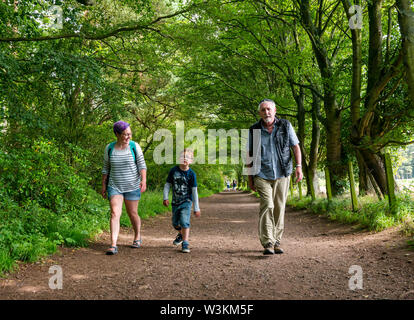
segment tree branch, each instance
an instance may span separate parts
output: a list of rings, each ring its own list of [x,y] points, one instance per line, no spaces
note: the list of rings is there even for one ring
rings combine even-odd
[[[142,25],[140,24],[127,27],[128,26],[117,28],[104,34],[86,34],[78,33],[62,34],[46,36],[35,37],[31,38],[23,37],[12,37],[0,38],[0,42],[33,42],[55,40],[61,39],[76,38],[81,38],[89,40],[100,40],[114,36],[120,33],[141,30],[148,30],[157,32],[165,37],[160,31],[151,27],[161,21],[167,19],[177,16],[186,12],[188,12],[189,8],[167,15],[161,16],[150,22],[146,24]]]
[[[414,140],[406,142],[403,142],[395,140],[390,140],[388,141],[384,144],[380,146],[380,150],[381,149],[390,144],[399,145],[407,145],[414,144]]]

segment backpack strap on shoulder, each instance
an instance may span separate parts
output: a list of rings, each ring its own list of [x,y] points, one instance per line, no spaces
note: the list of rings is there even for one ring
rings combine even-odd
[[[108,159],[109,165],[108,170],[108,174],[107,174],[108,176],[106,180],[106,186],[108,186],[109,182],[110,166],[110,162],[109,160],[112,152],[115,146],[116,142],[113,142],[109,144],[108,149]]]
[[[132,155],[133,155],[134,161],[135,163],[136,161],[137,153],[136,146],[135,142],[131,140],[129,143]]]
[[[113,142],[109,144],[108,151],[108,157],[109,159],[115,146],[116,142]]]
[[[134,141],[130,141],[129,144],[134,161],[135,162],[136,162],[137,154],[136,145]],[[113,142],[109,144],[108,151],[108,159],[109,159],[115,146],[116,142]]]

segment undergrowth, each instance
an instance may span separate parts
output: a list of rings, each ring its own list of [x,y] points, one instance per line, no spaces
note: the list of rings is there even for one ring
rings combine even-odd
[[[314,213],[326,215],[329,219],[344,223],[355,224],[362,228],[365,228],[371,231],[380,231],[390,227],[395,226],[400,224],[406,226],[413,222],[414,214],[414,202],[409,193],[405,194],[400,194],[397,198],[396,206],[391,210],[387,199],[379,201],[373,197],[367,196],[358,198],[359,205],[358,210],[353,211],[350,199],[335,199],[330,200],[318,198],[312,202],[312,197],[304,197],[300,200],[297,198],[290,198],[286,204],[296,209],[308,209]]]

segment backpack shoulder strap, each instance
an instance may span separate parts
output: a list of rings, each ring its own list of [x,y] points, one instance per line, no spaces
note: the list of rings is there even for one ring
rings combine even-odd
[[[108,157],[109,159],[115,146],[116,142],[113,142],[109,144],[108,151]]]
[[[137,154],[136,146],[135,142],[131,140],[129,143],[130,145],[131,152],[133,156],[134,160],[134,162],[136,162]]]
[[[110,162],[109,160],[112,152],[115,146],[116,142],[113,142],[109,144],[108,149],[108,161],[109,165],[108,170],[108,178],[106,180],[106,186],[108,186],[109,182],[110,166]]]

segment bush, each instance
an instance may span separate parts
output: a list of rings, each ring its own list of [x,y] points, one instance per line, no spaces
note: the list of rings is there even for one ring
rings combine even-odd
[[[74,169],[65,162],[64,156],[52,141],[41,139],[36,141],[31,146],[29,143],[11,153],[0,150],[0,183],[3,187],[0,191],[0,218],[2,222],[0,226],[0,274],[12,269],[16,265],[15,261],[24,261],[31,262],[35,261],[40,257],[55,252],[58,245],[77,246],[86,246],[88,240],[103,229],[108,227],[109,210],[106,202],[101,199],[98,194],[89,187],[87,180],[77,175]]]

